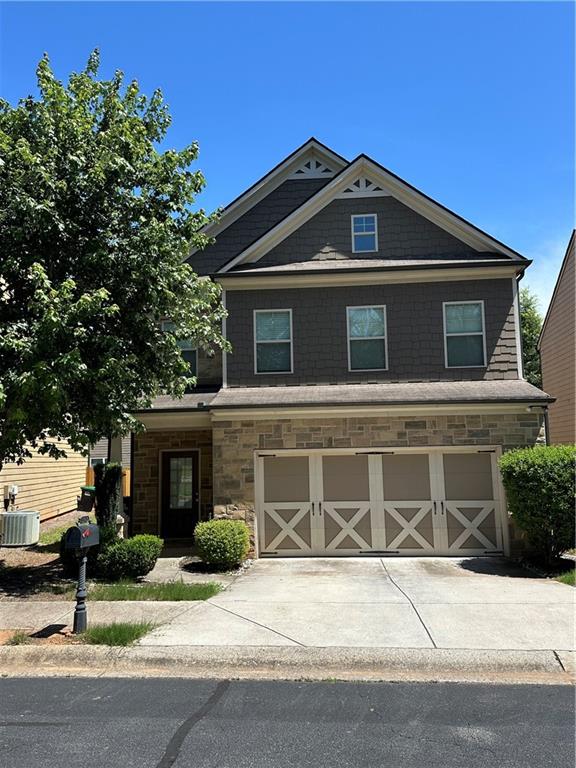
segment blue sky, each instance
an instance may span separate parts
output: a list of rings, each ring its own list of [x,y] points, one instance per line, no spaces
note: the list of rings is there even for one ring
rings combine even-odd
[[[82,67],[92,47],[100,47],[104,76],[119,68],[149,92],[160,86],[171,108],[174,120],[167,144],[179,147],[196,138],[201,146],[200,165],[209,183],[200,202],[209,209],[226,204],[312,134],[350,159],[363,151],[419,188],[533,260],[525,281],[539,294],[543,310],[549,299],[574,220],[574,4],[553,2],[213,3],[34,3],[0,3],[0,95],[13,102],[35,89],[34,68],[46,50],[59,77]]]

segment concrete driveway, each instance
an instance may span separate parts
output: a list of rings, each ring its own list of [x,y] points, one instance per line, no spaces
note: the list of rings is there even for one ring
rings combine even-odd
[[[203,645],[476,649],[523,650],[571,650],[574,646],[574,589],[551,580],[531,578],[525,571],[498,558],[453,559],[449,558],[315,558],[259,560],[224,591],[207,602],[196,604],[153,632],[141,641],[141,645]]]

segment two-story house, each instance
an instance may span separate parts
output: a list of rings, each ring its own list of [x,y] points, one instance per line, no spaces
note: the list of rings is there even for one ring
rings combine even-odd
[[[140,414],[148,430],[133,440],[133,532],[157,532],[169,539],[191,539],[196,520],[214,515],[245,518],[255,532],[255,546],[260,556],[351,555],[374,553],[469,555],[509,551],[511,535],[496,461],[504,449],[535,444],[550,397],[523,380],[517,285],[529,261],[362,154],[350,162],[312,138],[226,207],[220,220],[208,228],[216,242],[189,258],[196,271],[220,283],[228,313],[225,330],[233,352],[216,356],[186,351],[198,375],[198,389],[177,401],[160,396],[151,410]]]

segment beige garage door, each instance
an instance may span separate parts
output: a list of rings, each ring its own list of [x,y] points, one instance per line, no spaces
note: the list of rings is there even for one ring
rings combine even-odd
[[[493,476],[492,457],[490,453],[469,453],[465,454],[446,454],[442,455],[444,488],[444,498],[441,503],[441,510],[446,537],[445,548],[448,554],[482,554],[489,551],[502,549],[502,532],[498,514],[499,510],[495,498]]]
[[[426,452],[369,451],[352,454],[334,453],[303,455],[285,454],[259,457],[256,468],[258,492],[257,510],[260,550],[262,554],[281,556],[384,554],[417,555],[476,555],[502,551],[502,535],[493,452],[466,451],[456,452],[437,449]]]

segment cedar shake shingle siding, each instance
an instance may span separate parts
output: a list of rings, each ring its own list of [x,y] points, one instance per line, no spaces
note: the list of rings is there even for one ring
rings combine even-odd
[[[198,274],[204,275],[213,273],[292,212],[327,183],[330,179],[300,179],[286,181],[219,234],[215,242],[203,250],[192,255],[188,260]]]
[[[245,266],[266,266],[324,258],[353,258],[357,256],[364,259],[372,257],[376,259],[422,257],[437,255],[448,255],[477,254],[475,250],[392,197],[374,197],[372,198],[337,199],[332,202],[264,256],[255,264]],[[351,239],[351,215],[376,213],[378,217],[378,251],[371,254],[353,254]]]
[[[228,386],[259,386],[345,383],[379,381],[426,381],[490,379],[518,379],[513,303],[512,278],[456,282],[437,282],[382,285],[227,292],[227,307],[233,322],[228,322],[228,336],[234,352],[227,356]],[[443,301],[485,300],[487,368],[444,368]],[[383,305],[387,306],[388,346],[388,371],[348,372],[346,306]],[[294,374],[254,374],[254,357],[253,309],[292,309]]]
[[[556,444],[572,443],[576,442],[576,391],[575,382],[576,368],[575,337],[576,315],[576,291],[575,246],[573,233],[560,273],[546,319],[539,345],[541,359],[543,386],[557,401],[549,407],[549,441]]]

